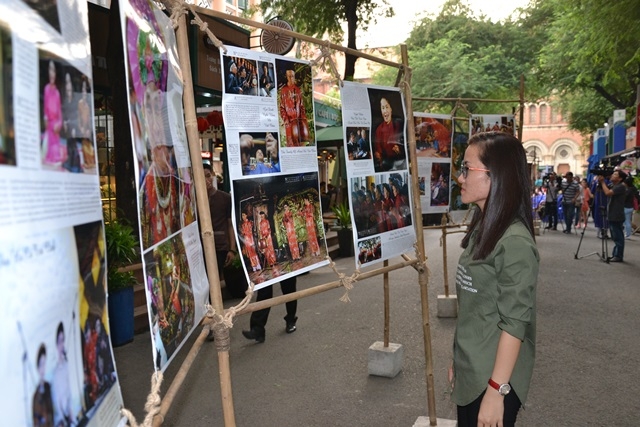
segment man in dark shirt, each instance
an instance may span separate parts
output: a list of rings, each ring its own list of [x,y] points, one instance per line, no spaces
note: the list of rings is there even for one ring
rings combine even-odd
[[[612,184],[612,188],[608,187],[603,176],[599,176],[598,180],[604,194],[609,197],[608,212],[609,229],[611,233],[611,237],[615,245],[612,253],[612,257],[608,258],[608,262],[622,262],[624,257],[624,248],[625,240],[623,227],[625,219],[624,210],[624,202],[626,194],[626,188],[623,182],[627,178],[627,174],[621,170],[617,170],[611,175],[610,180]]]

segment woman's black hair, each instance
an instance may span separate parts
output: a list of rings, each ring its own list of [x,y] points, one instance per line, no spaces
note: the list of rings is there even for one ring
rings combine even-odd
[[[461,246],[467,248],[472,233],[477,230],[473,255],[474,260],[485,259],[493,250],[498,241],[510,225],[515,221],[522,222],[535,240],[533,226],[532,207],[530,193],[531,185],[527,167],[526,154],[522,144],[512,135],[502,132],[483,132],[470,137],[469,146],[476,145],[479,150],[479,160],[490,170],[489,175],[491,182],[489,193],[482,211],[476,207],[467,233],[463,239]]]

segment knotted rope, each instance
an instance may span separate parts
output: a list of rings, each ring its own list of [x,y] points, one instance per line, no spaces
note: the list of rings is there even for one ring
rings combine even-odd
[[[152,375],[151,382],[151,391],[148,396],[144,407],[147,414],[142,424],[138,424],[133,414],[128,410],[124,408],[121,409],[121,413],[126,417],[131,427],[151,427],[153,422],[154,417],[160,413],[160,407],[161,403],[160,390],[163,378],[163,374],[159,371],[157,371]]]
[[[310,65],[314,68],[317,64],[322,71],[326,71],[326,63],[328,63],[330,69],[330,73],[337,79],[341,88],[343,86],[343,82],[338,71],[334,61],[332,57],[332,52],[330,48],[330,42],[325,40],[325,44],[321,45],[320,50],[320,55],[315,59],[310,61]]]
[[[192,4],[189,4],[180,0],[164,0],[165,7],[169,8],[171,11],[170,19],[172,22],[174,29],[178,27],[180,16],[189,12],[193,14],[194,18],[190,23],[199,27],[200,31],[205,32],[213,44],[220,49],[226,54],[227,50],[222,41],[219,40],[211,31],[208,27],[208,23],[204,22],[195,11]]]
[[[218,351],[230,351],[230,337],[228,332],[233,326],[233,318],[250,303],[253,295],[255,284],[250,281],[248,288],[245,292],[245,296],[239,304],[228,309],[224,310],[223,314],[218,314],[212,305],[208,304],[205,305],[205,316],[213,320],[208,324],[209,330],[213,332],[214,338]]]
[[[337,269],[335,263],[328,257],[326,258],[330,260],[330,265],[333,270],[338,276],[340,281],[341,281],[342,285],[345,289],[345,293],[340,299],[340,301],[345,302],[350,302],[349,293],[350,290],[353,289],[353,284],[357,281],[359,276],[361,273],[359,269],[356,269],[354,273],[350,276],[346,276],[344,273],[340,273]]]

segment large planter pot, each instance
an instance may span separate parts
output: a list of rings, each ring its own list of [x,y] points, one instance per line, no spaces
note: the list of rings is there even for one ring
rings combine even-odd
[[[342,228],[337,231],[338,236],[339,248],[339,255],[342,257],[350,257],[354,256],[353,233],[351,229]]]
[[[110,331],[111,344],[116,347],[133,341],[134,335],[134,290],[132,286],[114,291],[110,291],[108,297],[108,308]]]
[[[224,267],[223,272],[226,288],[229,294],[234,298],[244,298],[248,285],[244,271],[242,268],[230,267]]]

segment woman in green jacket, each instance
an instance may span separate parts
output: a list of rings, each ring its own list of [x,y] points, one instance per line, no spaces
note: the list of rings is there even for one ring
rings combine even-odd
[[[534,239],[529,177],[525,152],[520,142],[510,134],[499,132],[485,132],[474,135],[469,141],[459,177],[462,202],[475,204],[475,210],[467,233],[462,242],[463,251],[455,274],[459,313],[454,341],[453,362],[449,371],[449,379],[453,385],[452,400],[458,405],[458,426],[514,426],[518,410],[526,402],[535,356],[535,303],[539,258]]]

